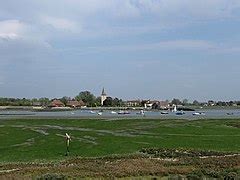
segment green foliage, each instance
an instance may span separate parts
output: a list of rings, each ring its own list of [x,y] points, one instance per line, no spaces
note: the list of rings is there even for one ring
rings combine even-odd
[[[69,97],[63,96],[65,97],[63,97],[59,100],[66,106],[68,101],[72,99]]]
[[[18,99],[12,98],[0,98],[0,106],[31,106],[32,104],[31,100],[30,99],[22,98],[24,99],[20,99],[16,98]]]
[[[182,103],[184,106],[188,105],[188,99],[183,99]]]
[[[124,105],[123,101],[121,100],[123,99],[114,98],[114,99],[111,97],[107,97],[105,101],[103,102],[103,106],[110,107],[119,107]]]
[[[95,106],[96,100],[96,98],[91,92],[87,91],[82,91],[84,92],[80,92],[78,96],[76,96],[76,98],[78,101],[82,100],[87,106],[91,106],[91,107]]]
[[[35,104],[43,106],[47,106],[50,102],[51,101],[47,98],[41,98],[39,99],[35,98],[31,99],[21,98],[23,99],[15,98],[0,98],[0,106],[32,106],[32,105],[34,106]]]
[[[48,106],[50,104],[50,100],[47,98],[41,98],[38,100],[42,106]]]
[[[113,106],[113,99],[111,97],[107,97],[105,101],[104,99],[103,106],[105,106],[109,107]]]
[[[181,105],[182,104],[181,100],[174,98],[171,103],[177,105]]]
[[[194,100],[193,103],[194,106],[199,106],[201,104],[196,100]]]

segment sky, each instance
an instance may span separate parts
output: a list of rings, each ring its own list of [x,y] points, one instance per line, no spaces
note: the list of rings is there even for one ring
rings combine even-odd
[[[204,101],[211,100],[240,100],[240,4],[240,0],[107,0],[7,0],[0,0],[0,97],[8,97],[29,98],[75,96],[81,91],[88,90],[98,96],[104,86],[109,96],[125,99],[147,99],[170,100],[174,98]]]

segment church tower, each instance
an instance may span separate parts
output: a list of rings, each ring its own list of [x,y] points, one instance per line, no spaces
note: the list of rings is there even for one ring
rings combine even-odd
[[[107,98],[107,94],[105,92],[104,88],[102,89],[101,100],[101,105],[103,105],[103,103],[106,99]]]

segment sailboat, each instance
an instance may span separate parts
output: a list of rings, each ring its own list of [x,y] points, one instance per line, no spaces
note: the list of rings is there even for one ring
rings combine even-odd
[[[140,110],[142,111],[136,113],[136,114],[145,115],[145,114],[144,110]]]
[[[196,116],[205,115],[205,113],[203,112],[194,112],[192,115]]]
[[[172,111],[173,112],[177,112],[177,106],[175,104],[174,107]]]
[[[102,114],[102,112],[98,112],[97,114],[101,116]]]

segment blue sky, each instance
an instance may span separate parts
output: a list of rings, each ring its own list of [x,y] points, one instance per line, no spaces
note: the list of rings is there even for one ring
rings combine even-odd
[[[203,0],[199,1],[187,0],[58,0],[10,0],[6,1],[0,0],[0,97],[24,97],[28,98],[39,97],[56,97],[69,96],[73,97],[83,90],[89,90],[96,95],[100,94],[102,87],[106,88],[108,95],[125,99],[159,99],[163,100],[175,98],[205,101],[209,99],[218,100],[239,100],[240,84],[240,0]]]

